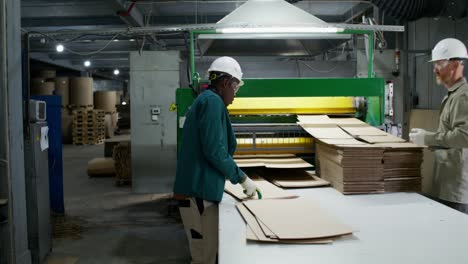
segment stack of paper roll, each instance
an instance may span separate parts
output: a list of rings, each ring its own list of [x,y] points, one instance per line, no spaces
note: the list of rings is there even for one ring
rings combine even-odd
[[[36,94],[36,93],[45,82],[45,79],[43,78],[32,78],[30,81],[30,93],[32,94]]]
[[[98,91],[94,93],[94,103],[95,109],[103,110],[106,112],[110,113],[114,113],[116,110],[116,91]]]
[[[43,81],[45,80],[41,79],[42,81],[39,80],[35,80],[31,87],[31,94],[36,95],[53,95],[53,93],[55,89],[55,83],[53,82]]]
[[[62,107],[66,107],[70,103],[70,99],[69,82],[69,78],[67,77],[58,77],[56,78],[55,79],[55,93],[56,95],[60,95],[62,98]]]
[[[43,70],[39,72],[39,76],[42,78],[48,79],[52,79],[56,77],[56,71],[54,70]]]
[[[88,77],[78,77],[74,78],[71,78],[70,83],[70,105],[75,106],[93,106],[93,79]]]

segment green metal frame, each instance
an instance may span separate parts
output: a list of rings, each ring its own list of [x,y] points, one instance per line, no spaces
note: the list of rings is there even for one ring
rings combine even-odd
[[[384,114],[385,80],[381,78],[374,78],[373,69],[374,39],[374,32],[366,30],[346,30],[336,34],[363,34],[368,36],[368,78],[335,78],[331,79],[311,78],[281,79],[243,79],[244,84],[235,97],[318,97],[357,96],[367,98],[367,105],[366,122],[372,125],[381,125],[384,120]],[[176,92],[176,96],[178,128],[178,142],[180,142],[182,133],[179,120],[185,116],[190,106],[197,96],[197,91],[187,88],[179,88]],[[195,35],[202,34],[221,34],[214,30],[190,31],[190,56],[191,82],[193,88],[198,89],[201,79],[195,68]]]

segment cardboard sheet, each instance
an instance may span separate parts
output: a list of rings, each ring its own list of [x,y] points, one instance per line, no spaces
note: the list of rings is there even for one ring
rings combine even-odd
[[[261,191],[262,195],[262,199],[281,199],[296,198],[299,196],[286,192],[265,180],[259,179],[254,180],[258,187]],[[253,198],[249,198],[249,197],[243,193],[243,187],[239,184],[234,185],[230,182],[226,180],[225,187],[225,191],[235,197],[236,199],[241,200],[254,199],[258,199],[257,194]]]
[[[269,158],[267,159],[274,158],[293,158],[297,157],[293,154],[246,154],[244,155],[234,155],[233,158],[236,159],[256,159]]]
[[[353,137],[352,136],[348,134],[339,127],[335,125],[333,125],[329,127],[315,127],[309,126],[308,124],[306,125],[301,125],[306,132],[307,132],[315,138],[320,139],[353,139]]]
[[[259,171],[259,174],[264,178],[271,182],[275,185],[284,188],[299,188],[318,187],[327,186],[331,184],[322,178],[318,177],[314,174],[310,174],[309,172],[299,169],[264,169]]]
[[[312,201],[301,198],[295,199],[279,200],[275,199],[267,200],[253,200],[242,202],[256,218],[258,218],[269,227],[271,231],[281,239],[302,239],[325,238],[340,236],[352,233],[352,229],[341,223],[334,217],[329,214]]]
[[[247,240],[257,241],[262,242],[276,243],[291,244],[328,244],[334,241],[331,239],[311,239],[289,240],[282,240],[274,238],[270,238],[266,236],[263,232],[254,215],[242,204],[237,204],[236,206],[239,212],[243,218],[247,225],[246,228],[246,234]]]
[[[319,125],[322,124],[336,124],[326,115],[297,115],[298,123],[309,124]]]
[[[359,141],[353,138],[348,138],[346,139],[320,139],[323,143],[331,145],[347,146],[360,145],[367,145],[369,144],[361,141]]]
[[[381,130],[371,126],[362,126],[344,125],[340,125],[341,128],[348,133],[354,136],[384,136],[389,135],[389,134]]]
[[[405,140],[401,138],[393,136],[393,135],[388,134],[384,136],[359,136],[359,138],[369,143],[390,143],[405,142]]]
[[[370,125],[356,118],[330,118],[332,122],[340,126],[347,126],[351,125],[356,127],[357,126],[361,126],[366,127]]]
[[[295,157],[293,158],[256,158],[250,159],[246,158],[234,159],[237,165],[242,168],[247,167],[256,167],[279,168],[311,168],[314,166],[300,158]]]

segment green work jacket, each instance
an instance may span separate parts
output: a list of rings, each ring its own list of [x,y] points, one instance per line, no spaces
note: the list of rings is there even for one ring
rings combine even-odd
[[[436,132],[427,132],[425,138],[425,144],[431,147],[435,147],[435,158],[433,179],[434,183],[434,194],[440,199],[452,202],[468,204],[468,84],[464,78],[448,89],[448,95],[443,99],[442,104],[438,128]]]
[[[222,198],[226,179],[235,184],[242,182],[246,177],[244,173],[236,164],[232,157],[235,151],[237,143],[231,124],[228,112],[221,97],[211,90],[206,90],[199,95],[192,105],[186,116],[183,128],[181,147],[178,157],[176,177],[174,187],[174,194],[183,195],[200,198],[209,201],[219,202]]]

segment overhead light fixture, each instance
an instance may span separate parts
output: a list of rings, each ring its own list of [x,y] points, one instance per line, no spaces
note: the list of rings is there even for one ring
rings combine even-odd
[[[119,39],[115,39],[112,41],[117,42],[119,41]]]
[[[59,53],[64,51],[64,46],[62,44],[58,44],[57,46],[56,44],[56,51],[59,52]]]
[[[86,67],[90,67],[91,66],[91,62],[89,60],[85,60],[87,61],[84,61],[84,66]]]
[[[132,38],[133,39],[129,39],[130,42],[134,42],[136,40]]]
[[[121,72],[117,69],[116,69],[113,71],[114,75],[119,75],[120,73]]]
[[[122,105],[126,105],[127,104],[124,100],[122,103]]]
[[[250,34],[257,34],[266,33],[277,34],[300,33],[336,33],[345,31],[341,28],[331,27],[250,27],[252,28],[246,27],[242,27],[244,28],[238,27],[240,28],[224,28],[216,30],[218,33],[231,34],[241,33]]]

